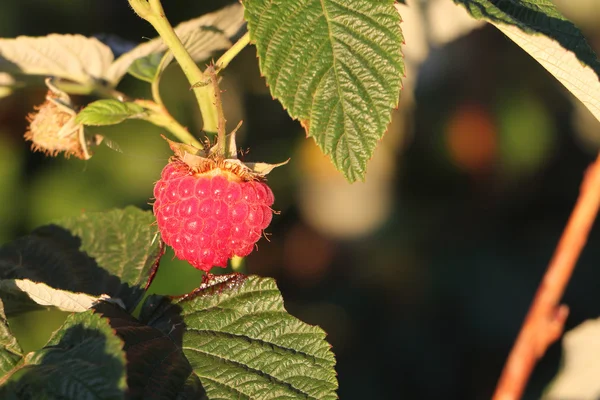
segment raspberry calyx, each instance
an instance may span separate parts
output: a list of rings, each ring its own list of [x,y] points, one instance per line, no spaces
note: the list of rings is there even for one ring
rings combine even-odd
[[[274,198],[273,192],[265,182],[265,176],[274,168],[287,162],[275,165],[262,163],[243,163],[235,157],[235,151],[230,150],[231,158],[225,158],[216,152],[216,146],[210,148],[198,149],[193,146],[167,141],[175,154],[161,172],[161,177],[154,187],[155,201],[153,207],[162,240],[174,249],[176,257],[189,262],[194,267],[208,272],[213,266],[226,267],[228,259],[234,256],[244,257],[250,254],[272,219]],[[235,149],[235,132],[228,137],[230,149]]]

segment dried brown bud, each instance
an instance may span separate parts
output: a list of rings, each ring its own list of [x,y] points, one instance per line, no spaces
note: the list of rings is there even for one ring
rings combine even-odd
[[[96,135],[88,139],[85,135],[84,126],[75,122],[76,112],[70,104],[70,100],[66,94],[58,94],[50,89],[46,97],[46,101],[41,105],[34,108],[35,112],[30,113],[27,117],[29,128],[24,135],[25,139],[32,142],[32,150],[44,152],[47,156],[55,156],[62,151],[67,159],[72,155],[85,161],[91,157],[88,147],[92,145],[98,145],[103,137]]]

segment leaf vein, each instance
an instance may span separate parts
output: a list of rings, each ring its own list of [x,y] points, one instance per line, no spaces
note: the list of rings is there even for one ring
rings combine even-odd
[[[297,354],[307,359],[310,359],[316,361],[320,361],[326,365],[331,365],[331,360],[299,350],[283,346],[283,345],[257,338],[235,333],[210,329],[200,329],[188,327],[187,329],[189,332],[193,332],[199,335],[206,333],[215,336],[240,339],[249,341],[258,344],[270,347],[275,347],[287,353]],[[323,339],[316,337],[318,341]]]
[[[233,365],[243,370],[247,370],[257,375],[261,376],[282,386],[289,388],[293,392],[302,395],[306,396],[308,398],[318,400],[318,399],[305,392],[289,383],[277,378],[272,375],[260,370],[251,367],[238,361],[229,359],[222,356],[204,351],[194,348],[188,347],[183,348],[207,356],[207,357],[216,359],[222,362],[228,363]],[[195,370],[196,373],[201,377],[203,376]]]

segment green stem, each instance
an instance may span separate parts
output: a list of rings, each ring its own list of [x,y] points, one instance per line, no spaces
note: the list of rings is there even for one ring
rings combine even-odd
[[[145,120],[168,130],[174,136],[183,143],[190,144],[198,148],[202,148],[202,144],[183,126],[175,119],[171,115],[165,108],[165,107],[149,100],[135,100],[135,103],[151,111],[145,119]]]
[[[155,102],[160,105],[164,107],[164,103],[160,94],[160,90],[159,86],[160,80],[155,79],[152,83],[151,86],[151,90],[152,96]]]
[[[250,40],[249,33],[247,32],[231,47],[218,59],[215,65],[217,72],[227,67],[232,60],[249,44]]]
[[[187,51],[166,17],[162,6],[159,0],[149,0],[150,7],[153,12],[151,15],[143,17],[153,26],[170,50],[181,67],[192,87],[201,111],[204,124],[203,129],[207,132],[217,132],[217,119],[216,110],[212,102],[213,93],[209,86],[203,87],[193,87],[195,83],[203,81],[205,77]],[[130,0],[131,3],[136,0]]]
[[[129,0],[129,3],[137,14],[151,24],[161,37],[181,67],[189,82],[197,100],[202,116],[204,125],[203,130],[208,133],[214,133],[219,131],[219,125],[224,124],[221,120],[222,114],[222,108],[219,90],[212,84],[206,84],[207,78],[211,79],[207,72],[203,73],[187,51],[166,17],[160,0]],[[235,56],[241,52],[251,41],[247,32],[230,48],[217,61],[213,74],[228,66]],[[162,106],[157,84],[152,87],[154,99]],[[225,143],[225,139],[218,139],[218,143]],[[217,99],[218,105],[213,102]]]
[[[137,15],[143,19],[147,20],[147,18],[151,16],[152,12],[149,5],[147,0],[129,0],[129,3],[132,8]]]
[[[96,94],[105,98],[115,98],[120,101],[131,101],[143,107],[151,112],[144,120],[166,129],[174,136],[182,142],[193,145],[198,148],[202,148],[202,144],[183,126],[170,114],[162,102],[158,90],[158,86],[153,87],[153,93],[156,98],[154,101],[139,99],[134,100],[130,99],[124,94],[115,89],[107,88],[103,86],[98,86],[95,91]],[[158,93],[154,93],[155,89]]]
[[[161,59],[156,72],[153,80],[151,84],[151,91],[154,101],[158,104],[164,107],[164,103],[160,94],[160,85],[162,73],[168,64],[172,61],[173,57],[172,53],[168,50]]]

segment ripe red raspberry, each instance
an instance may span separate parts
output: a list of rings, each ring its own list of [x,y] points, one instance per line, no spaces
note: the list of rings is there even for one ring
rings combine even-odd
[[[274,196],[270,188],[264,183],[258,180],[236,160],[210,160],[202,158],[202,168],[193,168],[187,163],[176,158],[163,169],[161,176],[154,189],[155,202],[153,207],[160,232],[165,243],[173,247],[177,257],[190,263],[198,269],[208,271],[214,266],[226,267],[228,259],[234,256],[246,256],[251,253],[256,243],[260,238],[264,229],[270,224],[273,212],[270,207],[274,201]]]

